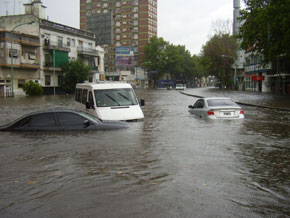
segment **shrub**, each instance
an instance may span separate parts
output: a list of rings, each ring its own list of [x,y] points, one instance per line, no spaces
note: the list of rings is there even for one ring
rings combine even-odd
[[[29,82],[24,83],[23,87],[23,91],[25,92],[27,96],[41,96],[43,94],[43,90],[42,86],[37,83],[36,83],[32,81],[27,81]]]

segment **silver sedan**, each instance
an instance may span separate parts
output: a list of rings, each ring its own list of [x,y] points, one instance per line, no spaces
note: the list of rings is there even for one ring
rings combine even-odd
[[[244,110],[236,103],[231,99],[230,98],[218,97],[213,97],[209,98],[201,98],[197,100],[194,104],[195,105],[189,105],[189,111],[190,113],[202,118],[217,119],[242,119],[245,117],[244,112]]]

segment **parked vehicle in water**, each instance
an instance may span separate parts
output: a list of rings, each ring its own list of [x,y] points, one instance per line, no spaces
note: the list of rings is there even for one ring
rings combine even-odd
[[[197,100],[194,104],[195,105],[189,105],[189,111],[190,113],[202,118],[217,119],[242,119],[245,117],[244,114],[244,110],[236,103],[231,99],[230,98],[218,97],[213,97],[209,98],[201,98]]]
[[[115,82],[104,82],[102,83],[82,83],[76,85],[75,100],[75,106],[76,110],[83,111],[96,117],[102,120],[110,120],[131,121],[135,121],[144,119],[144,115],[140,107],[144,105],[144,100],[141,100],[140,106],[134,91],[131,85],[127,83]]]
[[[119,121],[112,121],[104,122],[90,115],[83,112],[68,110],[52,110],[35,112],[31,113],[19,118],[13,122],[9,124],[0,127],[0,131],[54,131],[77,130],[104,130],[125,128],[129,127],[128,123]]]

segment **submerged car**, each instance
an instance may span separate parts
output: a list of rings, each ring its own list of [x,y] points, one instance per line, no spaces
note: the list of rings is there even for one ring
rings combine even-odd
[[[217,119],[242,119],[245,117],[244,112],[244,110],[236,103],[231,99],[230,98],[218,97],[213,97],[209,98],[201,98],[197,100],[194,104],[195,105],[189,105],[189,111],[190,113],[202,118]]]
[[[129,124],[125,122],[119,121],[102,121],[97,118],[83,112],[76,111],[72,110],[50,110],[46,111],[35,112],[31,113],[19,118],[13,122],[9,124],[0,127],[0,131],[53,131],[76,130],[106,130],[124,128],[128,128]]]

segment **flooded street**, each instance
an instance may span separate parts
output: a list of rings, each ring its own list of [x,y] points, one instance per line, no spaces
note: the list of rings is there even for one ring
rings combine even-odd
[[[52,133],[16,133],[0,132],[0,218],[25,217],[34,218],[45,217],[121,218],[150,217],[155,218],[200,217],[290,217],[290,112],[244,106],[246,120],[206,120],[198,118],[188,113],[188,105],[193,104],[196,99],[182,94],[174,90],[137,90],[136,94],[141,98],[145,98],[146,104],[143,110],[146,119],[142,122],[130,123],[129,129],[103,131]],[[26,97],[0,99],[0,125],[9,122],[20,116],[32,111],[51,108],[74,108],[73,96],[44,96],[39,98],[24,98]],[[204,96],[228,96],[237,101],[280,107],[290,108],[290,98],[260,94],[240,92],[218,91],[214,89],[188,89],[184,92]]]

